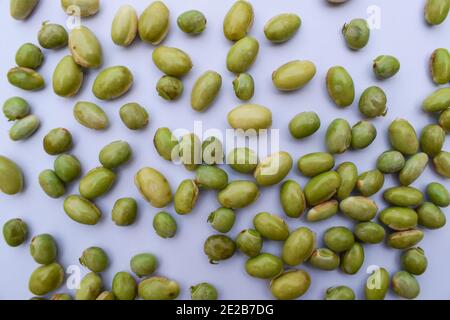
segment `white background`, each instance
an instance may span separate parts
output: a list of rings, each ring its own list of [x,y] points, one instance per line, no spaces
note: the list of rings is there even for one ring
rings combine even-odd
[[[78,264],[78,258],[84,249],[90,246],[101,246],[110,255],[111,265],[102,275],[108,291],[115,272],[129,270],[129,259],[137,253],[150,252],[158,256],[160,264],[157,274],[176,279],[181,285],[180,298],[189,298],[189,286],[204,281],[214,283],[223,299],[271,299],[267,281],[252,278],[244,272],[245,257],[238,252],[232,259],[211,266],[203,252],[203,241],[215,231],[205,222],[209,214],[218,207],[214,192],[202,192],[194,212],[187,216],[176,216],[172,207],[165,208],[175,216],[180,230],[174,239],[164,240],[155,235],[152,226],[153,216],[159,211],[147,204],[138,193],[133,183],[133,175],[143,166],[155,167],[166,175],[174,190],[182,180],[194,176],[180,166],[172,165],[158,157],[152,142],[154,132],[160,127],[193,129],[194,120],[202,120],[204,128],[227,129],[226,114],[240,103],[234,95],[231,83],[234,77],[225,67],[226,54],[231,44],[222,34],[222,20],[233,1],[192,0],[188,1],[165,0],[171,12],[171,30],[162,44],[182,48],[192,56],[194,68],[183,80],[186,89],[181,99],[175,102],[167,102],[158,97],[154,86],[162,73],[151,62],[152,46],[138,41],[126,49],[115,46],[110,39],[110,23],[121,4],[132,3],[140,14],[151,1],[103,1],[99,15],[81,21],[96,33],[104,50],[104,66],[127,65],[135,75],[135,85],[126,96],[111,102],[97,101],[90,90],[98,70],[87,71],[82,91],[72,99],[58,98],[51,89],[51,76],[56,64],[69,50],[45,51],[45,62],[39,70],[47,81],[47,89],[37,92],[26,92],[9,85],[6,79],[7,70],[14,65],[15,50],[25,42],[37,42],[37,33],[44,20],[65,24],[67,19],[57,0],[42,0],[34,14],[25,22],[14,21],[9,15],[8,1],[0,1],[2,40],[0,55],[0,101],[19,94],[30,102],[32,110],[42,121],[41,129],[25,142],[11,142],[8,137],[9,124],[5,118],[0,119],[0,154],[10,157],[22,167],[26,180],[25,192],[15,196],[0,195],[0,225],[12,218],[20,217],[28,223],[31,235],[50,233],[57,239],[59,251],[58,260],[66,267]],[[281,130],[281,148],[291,153],[295,160],[307,153],[325,150],[324,135],[329,122],[338,116],[347,119],[352,125],[363,118],[356,107],[359,96],[367,86],[379,85],[387,92],[389,111],[386,117],[373,120],[380,134],[374,144],[364,151],[350,151],[337,157],[336,162],[354,161],[361,172],[374,168],[377,156],[389,148],[385,130],[393,119],[402,117],[411,121],[418,131],[427,124],[436,122],[436,118],[421,112],[421,101],[436,88],[428,71],[428,59],[434,49],[449,46],[450,20],[438,27],[427,27],[423,17],[424,1],[386,0],[351,1],[341,6],[331,6],[324,0],[283,1],[254,0],[255,21],[250,33],[260,41],[261,48],[256,62],[249,71],[256,80],[256,94],[252,101],[270,107],[274,117],[273,127]],[[103,212],[103,218],[97,226],[83,226],[69,219],[63,211],[63,199],[54,200],[47,197],[40,188],[37,180],[39,172],[53,166],[54,157],[47,155],[42,148],[42,137],[56,126],[70,129],[74,139],[73,153],[81,160],[84,173],[98,165],[98,152],[104,145],[122,138],[130,143],[134,152],[133,160],[118,171],[118,180],[110,194],[95,201]],[[349,285],[362,300],[367,267],[371,265],[385,266],[392,274],[400,268],[400,251],[389,249],[383,245],[365,246],[366,261],[357,275],[351,276],[338,271],[326,272],[314,270],[307,265],[299,266],[311,272],[312,284],[304,299],[322,299],[328,286]],[[447,226],[440,230],[425,232],[425,238],[421,243],[429,259],[429,267],[426,273],[419,277],[422,299],[450,299],[450,258],[450,234]],[[29,299],[31,295],[27,288],[28,277],[37,266],[29,254],[28,243],[13,249],[0,240],[0,299]],[[295,59],[313,60],[318,70],[316,77],[303,90],[290,93],[277,92],[271,82],[271,72],[286,62]],[[366,11],[371,4],[380,8],[381,28],[373,31],[368,46],[359,52],[352,52],[346,47],[340,32],[342,25],[353,18],[368,17]],[[354,105],[346,109],[339,109],[328,99],[324,80],[328,68],[335,65],[343,65],[354,78],[357,94]],[[207,112],[200,114],[189,108],[190,91],[196,78],[208,69],[217,70],[223,76],[223,87],[217,100]],[[299,33],[290,41],[281,45],[270,44],[264,37],[263,26],[269,18],[284,11],[300,14],[303,23]],[[260,199],[253,205],[238,212],[237,222],[230,234],[233,238],[243,229],[252,227],[252,218],[257,212],[266,211],[284,216],[278,200],[278,186],[263,189]],[[97,132],[81,127],[72,116],[73,105],[80,100],[92,101],[102,106],[110,118],[111,126],[107,131]],[[288,122],[298,112],[315,110],[321,116],[322,126],[313,137],[300,141],[291,138],[287,129]],[[128,131],[121,122],[118,113],[120,106],[131,101],[139,102],[149,110],[151,121],[147,129],[140,132]],[[130,196],[139,200],[139,217],[133,227],[116,227],[111,220],[110,211],[116,199]],[[208,19],[207,31],[197,37],[189,37],[176,27],[176,16],[189,9],[200,9]],[[380,54],[392,54],[401,60],[401,71],[395,78],[381,82],[373,77],[371,61]],[[329,227],[337,225],[353,226],[353,222],[341,216],[314,224],[305,223],[305,218],[287,220],[292,230],[306,224],[318,234],[319,246],[323,246],[322,233]],[[422,189],[431,181],[438,181],[450,187],[449,183],[435,174],[430,166],[413,186]],[[278,243],[265,242],[263,251],[279,254],[282,246]],[[304,185],[307,181],[294,167],[289,176]],[[386,176],[386,187],[397,184],[395,176]],[[78,181],[68,187],[68,194],[77,193]],[[375,197],[381,209],[386,206],[379,192]],[[247,178],[227,169],[231,179]],[[63,286],[59,291],[75,293]],[[391,292],[387,298],[396,298]]]

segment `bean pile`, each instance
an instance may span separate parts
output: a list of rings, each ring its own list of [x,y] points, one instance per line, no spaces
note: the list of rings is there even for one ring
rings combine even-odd
[[[401,270],[392,275],[382,266],[369,276],[365,285],[365,299],[384,299],[390,287],[400,297],[414,299],[420,294],[420,286],[416,277],[426,271],[428,262],[423,249],[416,247],[425,235],[423,229],[440,229],[447,223],[443,208],[450,206],[450,195],[445,185],[431,181],[423,191],[412,186],[429,164],[444,178],[450,178],[450,152],[443,150],[446,136],[450,131],[450,87],[442,87],[423,100],[422,110],[435,116],[435,122],[422,128],[420,136],[405,118],[391,121],[387,134],[392,149],[378,155],[375,169],[360,173],[352,162],[335,163],[335,155],[367,148],[377,137],[377,128],[368,120],[363,120],[352,126],[343,118],[334,119],[328,126],[325,139],[327,152],[311,152],[297,160],[298,171],[309,180],[303,188],[295,180],[285,180],[295,163],[290,153],[280,151],[260,160],[256,152],[249,148],[235,148],[226,154],[220,140],[213,136],[203,141],[192,132],[177,139],[169,127],[158,128],[152,141],[158,154],[169,162],[177,160],[189,171],[195,172],[194,178],[184,180],[174,191],[163,174],[155,168],[145,167],[136,172],[134,183],[144,199],[153,207],[163,209],[173,202],[176,214],[185,215],[193,212],[202,190],[215,190],[220,207],[209,214],[208,222],[217,233],[207,238],[204,244],[204,253],[212,264],[231,258],[237,250],[249,257],[244,268],[251,277],[270,280],[270,291],[276,299],[295,299],[308,292],[312,279],[306,270],[290,268],[306,263],[323,271],[340,269],[346,274],[355,275],[363,266],[365,246],[386,242],[390,248],[402,250]],[[71,132],[64,128],[55,128],[43,137],[43,149],[48,155],[55,156],[54,167],[41,172],[38,179],[43,192],[53,199],[65,197],[63,208],[69,218],[80,224],[96,225],[103,215],[95,203],[96,199],[108,193],[115,185],[118,170],[132,158],[133,150],[126,141],[113,141],[99,152],[100,167],[93,168],[82,176],[82,164],[70,151],[73,144]],[[68,32],[60,25],[45,21],[37,35],[39,46],[28,42],[19,48],[15,57],[16,66],[9,70],[7,77],[10,84],[22,90],[35,91],[45,87],[45,80],[38,70],[45,60],[40,47],[50,50],[68,47],[70,54],[62,58],[53,72],[52,87],[55,94],[66,98],[76,96],[82,86],[87,70],[102,67],[104,52],[94,32],[85,26],[79,26]],[[152,56],[153,64],[165,75],[154,85],[161,99],[176,100],[185,92],[182,77],[191,71],[193,63],[189,54],[178,48],[160,45],[169,31],[170,11],[162,1],[154,1],[139,15],[131,5],[122,6],[112,21],[111,39],[117,46],[130,47],[137,36],[143,41],[155,46]],[[235,96],[245,103],[230,110],[227,120],[231,128],[254,133],[272,127],[272,111],[264,106],[247,102],[253,98],[257,81],[248,72],[259,55],[259,42],[249,34],[254,18],[254,9],[250,2],[238,0],[230,8],[223,21],[223,35],[233,43],[226,57],[226,68],[236,75],[233,85]],[[110,291],[105,291],[101,273],[109,267],[109,257],[101,247],[90,247],[83,251],[78,262],[91,271],[82,280],[75,296],[76,300],[176,299],[181,291],[178,281],[155,275],[159,260],[151,253],[136,254],[130,261],[131,272],[142,280],[137,282],[132,274],[124,271],[115,274]],[[253,227],[242,231],[234,240],[226,235],[235,225],[237,211],[257,201],[261,188],[279,185],[279,201],[287,217],[298,218],[303,215],[311,223],[331,218],[340,212],[356,223],[353,230],[342,226],[330,227],[323,235],[324,248],[317,248],[317,234],[305,225],[292,231],[284,219],[268,212],[260,212],[253,217]],[[63,267],[58,263],[58,245],[50,233],[33,236],[29,245],[31,257],[40,265],[29,277],[29,289],[36,299],[42,299],[62,286],[65,276]],[[133,73],[126,66],[113,66],[100,70],[93,83],[92,94],[100,100],[109,101],[125,95],[134,84]],[[3,103],[3,112],[8,121],[15,121],[8,133],[12,141],[26,140],[38,130],[40,121],[23,98],[13,96]],[[293,60],[282,65],[271,74],[274,87],[281,91],[294,91],[305,87],[316,75],[316,67],[312,61]],[[356,93],[352,77],[343,66],[333,66],[327,72],[325,83],[330,100],[339,108],[349,107],[355,101]],[[209,69],[196,80],[191,93],[191,108],[198,112],[204,112],[213,105],[222,87],[222,76]],[[263,30],[267,41],[279,44],[293,39],[303,22],[296,13],[284,13],[269,19]],[[78,101],[73,108],[73,115],[80,125],[93,130],[106,130],[110,120],[100,106],[88,101]],[[368,119],[385,116],[388,112],[386,94],[379,86],[370,86],[359,96],[359,113]],[[25,179],[19,166],[10,158],[0,155],[0,190],[8,196],[22,192]],[[350,50],[356,51],[365,47],[370,39],[370,28],[366,19],[354,19],[343,25],[342,38]],[[300,140],[315,134],[322,124],[318,115],[312,111],[299,113],[292,119],[287,128],[294,139]],[[450,83],[450,53],[439,47],[430,57],[430,76],[436,85]],[[120,108],[119,117],[129,130],[143,130],[149,124],[149,113],[137,103],[127,103]],[[110,217],[117,226],[129,226],[135,223],[139,206],[134,198],[120,198],[114,204]],[[10,247],[17,247],[27,242],[29,226],[20,219],[11,219],[3,225],[3,238]],[[207,27],[207,19],[201,11],[190,10],[177,17],[177,25],[182,32],[193,35],[202,33]],[[424,18],[430,26],[444,23],[450,8],[450,0],[425,0]],[[393,77],[400,71],[400,62],[395,56],[381,55],[373,60],[373,73],[380,81]],[[100,0],[61,0],[62,9],[69,15],[94,16],[100,9]],[[169,212],[161,211],[153,217],[154,232],[162,238],[173,238],[177,232],[177,222]],[[10,15],[16,19],[25,21],[38,4],[38,0],[10,0]],[[201,283],[191,287],[192,299],[218,299],[219,293],[211,283]],[[341,285],[327,289],[325,299],[353,300],[356,295],[350,287]],[[228,173],[218,166],[225,160],[231,169],[242,174],[253,175],[253,179],[229,181]],[[281,257],[262,251],[264,241],[283,241]],[[381,191],[389,206],[382,210],[370,197]],[[397,175],[399,185],[384,189],[385,175]],[[79,194],[66,195],[66,186],[79,179]],[[70,300],[71,296],[63,292],[51,295],[51,300]],[[346,0],[328,0],[338,4]]]

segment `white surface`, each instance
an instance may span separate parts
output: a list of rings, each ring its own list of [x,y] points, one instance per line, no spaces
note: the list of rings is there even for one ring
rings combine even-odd
[[[13,198],[0,193],[0,225],[12,218],[21,217],[28,223],[31,235],[50,233],[57,239],[59,250],[59,260],[66,268],[77,263],[81,252],[90,245],[105,248],[111,259],[111,266],[102,275],[108,290],[114,273],[123,270],[129,271],[129,260],[135,254],[148,251],[156,254],[160,261],[159,274],[178,280],[182,289],[180,298],[189,298],[189,286],[206,280],[216,285],[222,299],[270,299],[268,281],[251,278],[244,271],[245,257],[239,253],[230,260],[211,266],[203,252],[203,241],[215,231],[205,222],[209,213],[218,207],[214,192],[202,192],[194,212],[187,216],[176,216],[179,228],[176,239],[164,240],[156,236],[152,228],[152,218],[159,211],[149,206],[138,193],[133,183],[134,172],[145,166],[155,167],[167,176],[174,190],[181,180],[194,176],[182,167],[169,164],[158,156],[152,144],[153,135],[158,127],[185,128],[192,130],[194,120],[202,120],[204,128],[227,129],[226,114],[240,103],[234,95],[231,83],[234,77],[225,67],[226,53],[231,44],[224,37],[222,31],[223,17],[233,1],[192,0],[188,1],[165,0],[171,11],[171,30],[163,45],[180,47],[191,55],[195,68],[184,78],[185,92],[179,102],[166,102],[156,95],[155,85],[161,74],[151,62],[152,46],[137,41],[128,49],[115,46],[110,39],[110,25],[117,9],[124,3],[133,4],[140,13],[151,1],[103,1],[100,14],[82,21],[98,35],[104,50],[104,67],[122,64],[128,66],[135,76],[135,84],[129,94],[112,102],[97,101],[90,92],[97,70],[87,72],[82,90],[75,98],[67,99],[56,97],[51,88],[51,75],[57,63],[68,51],[45,51],[45,62],[40,70],[48,84],[45,90],[34,93],[22,91],[9,85],[5,75],[13,64],[16,49],[25,42],[37,42],[37,33],[43,20],[64,24],[67,18],[55,0],[44,0],[27,22],[18,22],[8,16],[8,1],[0,1],[2,40],[0,55],[0,89],[2,102],[11,96],[19,95],[29,100],[33,112],[41,118],[42,126],[34,136],[25,142],[11,142],[8,137],[9,124],[2,115],[0,122],[0,153],[14,159],[23,169],[26,179],[26,190]],[[386,91],[389,102],[389,114],[374,121],[379,133],[377,140],[367,149],[338,156],[336,162],[354,161],[361,172],[374,168],[377,155],[389,148],[386,133],[389,122],[398,117],[404,117],[411,121],[418,131],[425,125],[436,121],[433,117],[422,113],[420,107],[422,99],[435,89],[427,69],[429,56],[435,48],[448,46],[450,34],[449,20],[439,27],[428,28],[423,19],[423,1],[397,0],[350,1],[340,6],[333,6],[323,0],[283,1],[254,0],[255,21],[250,33],[260,41],[260,53],[250,72],[256,80],[256,94],[252,101],[271,107],[274,117],[274,128],[281,128],[282,149],[290,152],[295,160],[307,153],[325,150],[323,139],[327,126],[333,118],[343,117],[353,124],[362,119],[356,105],[362,90],[371,85],[379,85]],[[42,138],[50,129],[65,126],[74,136],[73,153],[81,160],[84,172],[98,165],[98,152],[105,144],[120,139],[128,140],[134,151],[134,160],[119,171],[117,183],[109,194],[96,202],[103,211],[103,220],[95,227],[79,225],[68,218],[62,209],[63,199],[55,200],[48,198],[39,187],[37,178],[40,171],[53,166],[54,158],[43,151]],[[427,273],[419,277],[422,299],[450,299],[450,261],[448,254],[450,247],[450,234],[448,225],[439,231],[427,231],[421,244],[430,260]],[[384,266],[392,273],[400,268],[400,251],[391,250],[384,245],[367,246],[364,266],[356,276],[345,275],[341,271],[325,272],[302,266],[312,274],[312,286],[304,298],[321,300],[327,287],[337,285],[350,285],[362,299],[367,267],[374,264]],[[0,241],[0,299],[28,299],[31,295],[27,288],[28,277],[37,266],[28,253],[28,243],[17,248],[10,248]],[[282,64],[293,59],[310,59],[316,63],[318,71],[312,82],[302,90],[288,94],[277,92],[271,84],[271,72]],[[368,46],[357,53],[346,48],[340,30],[345,21],[358,17],[367,17],[366,10],[372,4],[380,7],[381,28],[373,31]],[[338,109],[328,98],[324,82],[326,72],[333,64],[347,67],[355,82],[358,97],[350,108]],[[191,110],[189,103],[191,89],[196,78],[209,68],[222,74],[224,84],[217,101],[205,114],[199,114]],[[265,40],[262,30],[266,20],[281,12],[295,12],[301,16],[303,22],[300,32],[290,41],[281,45],[272,45]],[[79,125],[72,116],[72,106],[79,100],[93,101],[103,107],[109,116],[112,125],[106,132],[94,132]],[[259,202],[238,212],[237,222],[231,233],[232,238],[241,230],[252,226],[252,217],[261,210],[284,215],[278,201],[278,187],[263,189]],[[287,129],[288,122],[297,112],[315,110],[321,117],[323,127],[312,137],[299,142],[291,138]],[[118,115],[119,106],[132,101],[139,102],[149,110],[152,119],[149,127],[141,132],[132,132],[125,128]],[[115,200],[126,195],[139,200],[139,218],[133,227],[121,228],[111,222],[110,211]],[[176,17],[187,9],[200,9],[208,19],[207,31],[197,37],[188,37],[176,27]],[[371,68],[372,60],[380,54],[394,54],[402,63],[401,71],[395,78],[382,82],[375,80]],[[329,227],[337,225],[353,226],[353,222],[341,216],[315,224],[307,224],[304,219],[287,219],[291,230],[306,224],[318,233],[319,246],[323,246],[322,233]],[[449,187],[448,180],[441,179],[429,167],[414,186],[423,189],[430,181],[439,181]],[[280,254],[280,244],[266,241],[264,251]],[[304,185],[308,181],[294,168],[288,176]],[[386,176],[386,187],[396,184],[395,176]],[[246,178],[227,169],[231,179]],[[68,187],[68,194],[77,192],[77,182]],[[379,192],[375,197],[382,209],[385,205]],[[74,292],[63,287],[58,292]],[[396,298],[391,292],[388,298]]]

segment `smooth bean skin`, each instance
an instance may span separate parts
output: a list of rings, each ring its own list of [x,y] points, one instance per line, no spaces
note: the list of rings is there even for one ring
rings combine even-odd
[[[274,43],[282,43],[287,41],[295,35],[299,29],[301,25],[301,20],[299,16],[293,13],[284,13],[273,17],[265,24],[264,29],[264,34],[268,40]]]
[[[132,198],[121,198],[115,202],[113,207],[111,216],[114,223],[118,226],[127,226],[131,225],[135,222],[137,215],[138,206],[136,200]]]
[[[381,172],[385,174],[389,174],[396,173],[403,169],[404,166],[406,161],[405,162],[405,157],[400,152],[396,151],[386,151],[379,156],[377,160],[377,169],[381,171]]]
[[[426,2],[424,14],[426,20],[428,24],[433,25],[438,25],[444,22],[448,15],[450,8],[450,4],[448,1],[444,0],[427,0]]]
[[[113,42],[117,45],[125,47],[129,46],[134,40],[137,34],[138,30],[138,18],[137,14],[135,10],[132,6],[128,5],[124,5],[119,8],[113,20],[111,28],[111,37]]]
[[[352,139],[352,131],[350,126],[348,122],[344,119],[334,119],[330,124],[327,130],[325,140],[328,151],[332,154],[341,154],[348,150],[351,145]]]
[[[306,207],[306,200],[303,192],[300,185],[296,182],[292,180],[287,180],[289,181],[284,182],[280,189],[280,201],[282,205],[284,211],[287,216],[293,218],[297,218],[301,216],[304,211]]]
[[[313,177],[319,174],[330,170],[334,167],[335,161],[333,155],[323,152],[314,152],[316,153],[311,153],[303,156],[299,159],[297,164],[300,172],[304,175],[308,177]]]
[[[177,298],[180,292],[179,284],[175,281],[162,277],[152,277],[144,280],[139,283],[138,288],[138,296],[144,300],[173,300]]]
[[[290,234],[283,245],[282,256],[283,261],[290,266],[294,266],[302,263],[308,259],[312,254],[316,247],[316,234],[312,231],[305,227],[301,227]]]
[[[94,82],[92,89],[93,94],[100,100],[113,100],[118,98],[122,96],[129,91],[133,84],[134,80],[133,74],[131,72],[127,67],[123,66],[113,66],[115,67],[110,67],[103,70],[98,74]]]
[[[88,28],[84,26],[78,26],[70,32],[69,36],[68,45],[72,56],[75,62],[82,67],[93,69],[99,68],[103,62],[103,51],[101,46],[97,38],[93,32]]]
[[[268,253],[262,253],[257,256],[249,259],[245,262],[245,270],[250,276],[262,279],[271,279],[275,277],[281,273],[283,269],[283,261],[278,257]]]
[[[394,230],[400,231],[407,230],[411,229],[416,227],[418,222],[418,217],[417,213],[413,210],[409,208],[401,207],[390,207],[381,211],[379,218],[382,223]]]
[[[430,58],[430,71],[432,78],[433,82],[437,84],[442,85],[450,82],[450,54],[447,49],[443,48],[437,48],[432,54]]]
[[[416,248],[411,248],[403,252],[401,259],[401,263],[403,268],[408,272],[414,275],[419,275],[423,274],[426,270],[428,265],[428,261],[426,257],[423,249],[418,247]]]
[[[62,154],[55,159],[54,166],[54,170],[57,176],[65,183],[69,183],[73,181],[78,178],[81,174],[81,164],[79,160],[75,156],[67,154]]]
[[[76,64],[72,56],[66,56],[59,62],[53,74],[52,79],[52,84],[54,92],[58,95],[62,97],[71,97],[77,94],[83,84],[84,76],[83,72],[80,66]]]
[[[303,87],[312,80],[316,73],[316,68],[314,64],[310,61],[304,61],[296,60],[287,63],[281,66],[273,72],[272,77],[272,81],[274,85],[278,90],[285,91],[294,91],[299,89]]]
[[[20,97],[11,97],[4,102],[3,107],[2,109],[5,116],[9,121],[13,121],[21,119],[29,115],[30,113],[30,107],[27,101],[24,99]]]
[[[31,14],[40,1],[38,0],[11,0],[10,3],[10,16],[17,20],[26,20]]]
[[[130,145],[126,141],[122,141],[118,140],[120,141],[115,141],[109,144],[102,149],[99,154],[99,161],[105,168],[110,169],[114,169],[124,164],[129,161],[132,155],[132,150]]]
[[[117,272],[113,279],[112,286],[112,291],[117,301],[118,300],[134,300],[137,294],[137,285],[134,279],[129,273],[125,272]]]
[[[23,118],[16,121],[14,125],[10,129],[9,134],[9,138],[13,141],[20,141],[25,140],[32,136],[36,132],[40,126],[40,121],[38,117],[34,115],[28,115]]]
[[[93,272],[86,274],[81,281],[79,287],[76,292],[75,300],[95,300],[102,291],[103,283],[101,276]]]
[[[406,207],[416,207],[422,203],[424,198],[423,193],[419,190],[415,188],[411,187],[393,187],[385,190],[383,196],[386,201],[395,206]]]
[[[445,151],[441,151],[440,153],[433,158],[433,161],[434,167],[437,173],[442,176],[446,178],[450,178],[450,152]]]
[[[374,222],[363,222],[355,225],[354,233],[357,239],[365,243],[370,244],[376,244],[381,242],[385,239],[386,233],[385,229],[380,225]]]
[[[73,110],[73,114],[76,120],[82,125],[87,128],[97,130],[105,130],[109,125],[109,121],[108,117],[102,108],[97,105],[93,103],[84,101],[81,101],[76,103]]]
[[[363,265],[364,261],[364,250],[363,246],[359,243],[355,242],[353,246],[343,254],[341,261],[341,268],[344,273],[352,275],[357,273]]]
[[[305,294],[308,290],[311,284],[311,278],[309,274],[305,271],[301,270],[291,270],[285,272],[276,278],[272,280],[270,287],[272,294],[276,299],[281,300],[290,300],[295,299]]]
[[[423,128],[421,133],[420,142],[420,146],[422,151],[431,157],[435,156],[441,151],[443,147],[445,142],[446,134],[444,130],[438,125],[428,125]]]
[[[310,206],[314,206],[321,203],[326,201],[332,198],[336,193],[341,184],[341,179],[338,173],[334,171],[329,171],[318,175],[310,180],[306,185],[304,189],[305,198]]]
[[[440,114],[439,119],[439,125],[443,128],[446,133],[449,133],[450,131],[450,108],[446,109],[448,110],[445,110]]]
[[[24,183],[24,179],[23,176],[22,171],[18,165],[12,160],[0,154],[0,191],[8,195],[13,195],[18,193],[22,191]]]
[[[116,176],[114,172],[109,169],[102,167],[98,167],[90,171],[80,180],[79,189],[80,194],[87,199],[91,200],[99,197],[107,193],[111,189],[115,182]]]
[[[252,66],[256,59],[259,51],[259,42],[254,38],[250,36],[246,36],[235,43],[230,49],[227,55],[226,64],[229,71],[236,74],[244,73]]]
[[[149,43],[153,45],[157,45],[162,42],[165,38],[170,28],[170,20],[169,22],[170,14],[169,10],[163,2],[159,1],[154,1],[143,11],[139,18],[138,25],[138,29],[139,35],[142,41]]]
[[[254,182],[242,180],[240,181],[234,181],[228,184],[226,188],[217,193],[217,197],[219,202],[223,207],[233,209],[237,209],[246,207],[253,203],[259,196],[259,190],[257,185]]]
[[[323,239],[328,248],[329,248],[335,252],[340,253],[351,249],[355,242],[354,236],[352,232],[345,227],[338,226],[340,227],[333,227],[328,229],[325,233]]]
[[[365,197],[355,196],[351,196],[341,201],[339,205],[340,210],[347,216],[354,220],[361,222],[371,221],[376,215],[378,211],[378,207],[376,203],[371,199]]]
[[[222,78],[220,74],[214,71],[207,71],[199,77],[196,81],[192,90],[191,97],[191,107],[196,111],[202,112],[209,108],[213,102],[216,98],[221,88],[222,84]]]
[[[265,212],[261,212],[255,216],[253,220],[253,224],[255,228],[264,238],[275,241],[285,241],[289,236],[289,230],[288,226],[285,221],[278,216]]]
[[[45,81],[42,75],[32,69],[21,67],[14,67],[8,71],[7,76],[9,83],[14,86],[21,89],[28,91],[34,91],[43,89],[45,86]]]
[[[50,170],[43,170],[39,175],[39,183],[44,192],[50,197],[55,199],[60,197],[64,195],[66,190],[64,184],[54,171]]]
[[[375,194],[383,187],[385,180],[383,173],[377,169],[369,171],[363,173],[359,176],[356,184],[357,188],[362,195],[366,197],[369,197]]]
[[[135,276],[141,277],[148,276],[154,273],[158,267],[158,262],[157,258],[153,254],[147,253],[142,253],[134,256],[133,257],[130,261],[130,267],[132,271],[137,275]]]
[[[272,112],[267,108],[263,106],[254,104],[245,104],[240,106],[239,106],[230,111],[227,117],[228,122],[232,128],[237,129],[241,129],[245,131],[253,130],[253,134],[258,134],[258,130],[267,129],[272,125]]]
[[[35,295],[40,296],[46,295],[48,293],[55,290],[60,287],[63,283],[64,279],[64,269],[57,263],[52,263],[50,264],[41,266],[34,270],[31,275],[29,279],[28,286],[30,292]]]
[[[165,239],[169,238],[173,238],[176,234],[177,230],[177,225],[176,221],[169,213],[165,212],[160,212],[155,215],[155,216],[153,220],[153,227],[155,231],[160,237]]]
[[[341,179],[341,183],[337,191],[337,198],[342,201],[350,196],[356,186],[357,181],[358,177],[358,170],[356,166],[351,162],[344,162],[337,167],[336,171]]]
[[[226,15],[223,22],[223,31],[226,38],[231,41],[237,41],[245,37],[248,33],[253,23],[254,15],[253,8],[250,2],[244,1],[236,1],[233,5],[229,10]]]
[[[172,200],[172,193],[170,185],[166,178],[158,171],[152,168],[142,168],[135,176],[135,184],[138,189],[144,198],[153,206],[157,208],[162,208],[168,205]]]
[[[336,66],[329,69],[326,78],[326,82],[328,93],[333,102],[340,108],[344,108],[350,106],[353,102],[355,98],[355,91],[353,79],[350,75],[344,68],[339,66]]]
[[[428,155],[422,152],[414,155],[405,162],[404,168],[400,171],[399,175],[399,179],[400,183],[404,186],[408,186],[409,185],[418,179],[425,169],[428,163],[429,159]]]
[[[396,150],[400,152],[405,155],[413,155],[417,153],[419,146],[419,141],[416,132],[414,128],[407,120],[401,119],[397,119],[392,122],[389,127],[388,132],[390,142],[392,147]]]
[[[401,297],[408,299],[413,299],[417,297],[420,293],[420,286],[418,282],[414,276],[409,273],[405,271],[399,271],[393,275],[392,280],[392,288],[395,293]]]
[[[292,136],[296,139],[302,139],[312,135],[320,128],[321,122],[319,116],[314,112],[303,112],[298,114],[290,121],[289,126],[289,130]]]
[[[91,202],[89,200],[77,195],[71,195],[64,200],[64,210],[69,217],[73,220],[79,223],[89,225],[94,225],[98,223],[102,215],[99,209]]]
[[[137,103],[127,103],[120,108],[119,114],[122,121],[127,128],[131,130],[141,130],[146,128],[149,122],[149,114],[147,110],[143,107]]]
[[[446,223],[446,217],[440,208],[433,204],[434,203],[426,202],[416,209],[418,217],[418,224],[426,228],[431,229],[438,229],[443,227]]]
[[[445,186],[441,184],[436,182],[431,182],[433,183],[428,184],[426,189],[426,193],[429,200],[436,205],[440,207],[446,207],[450,205],[450,194],[446,187]]]
[[[153,50],[152,58],[155,65],[158,69],[167,75],[175,77],[181,77],[185,75],[192,69],[193,65],[192,61],[189,55],[185,52],[180,49],[176,48],[163,46],[160,46]]]
[[[375,126],[371,123],[367,121],[360,121],[352,127],[352,134],[351,147],[354,149],[359,150],[367,148],[376,139],[377,135],[377,131]]]

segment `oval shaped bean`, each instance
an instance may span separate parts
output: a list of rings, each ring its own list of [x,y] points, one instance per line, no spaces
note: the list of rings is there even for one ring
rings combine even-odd
[[[164,40],[168,32],[170,27],[170,23],[169,19],[170,15],[169,9],[167,7],[163,2],[159,1],[154,1],[143,11],[139,18],[138,25],[138,29],[140,37],[142,41],[147,42],[153,45],[157,45]]]
[[[254,174],[257,183],[261,186],[268,186],[272,185],[277,184],[283,180],[289,173],[291,169],[293,164],[293,160],[291,156],[286,152],[280,152],[273,154],[268,157],[260,162],[256,168]]]
[[[302,263],[308,259],[312,254],[316,247],[316,234],[309,229],[305,227],[300,227],[289,235],[285,242],[283,246],[282,253],[282,258],[285,263],[291,266],[294,266]]]
[[[216,98],[221,88],[222,84],[222,77],[217,72],[213,71],[207,71],[197,79],[192,90],[191,97],[191,107],[195,110],[200,112],[206,110],[213,102]]]
[[[287,239],[289,235],[289,229],[285,221],[279,217],[275,215],[265,212],[261,212],[254,217],[253,222],[256,230],[265,238],[276,241],[283,241]]]
[[[229,123],[232,128],[237,129],[248,130],[252,130],[256,131],[255,134],[257,134],[259,130],[268,129],[272,124],[272,112],[267,108],[263,106],[254,104],[245,104],[237,107],[230,111],[227,118]]]
[[[79,101],[81,102],[76,103],[74,107],[73,113],[75,118],[79,123],[87,128],[97,130],[102,130],[106,129],[109,125],[109,121],[108,117],[104,111],[96,104],[84,101]]]
[[[272,42],[276,43],[280,43],[285,42],[292,38],[296,33],[299,29],[301,25],[301,20],[299,16],[293,13],[284,13],[273,17],[265,24],[264,29],[264,33],[267,39]]]
[[[229,71],[236,74],[244,73],[252,66],[256,59],[259,51],[259,45],[258,41],[254,37],[246,36],[235,43],[230,49],[227,55],[226,64]]]
[[[272,81],[274,85],[278,90],[285,91],[292,91],[297,90],[303,87],[312,80],[316,73],[316,68],[314,64],[310,61],[304,61],[296,60],[287,63],[279,67],[272,75]]]

